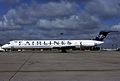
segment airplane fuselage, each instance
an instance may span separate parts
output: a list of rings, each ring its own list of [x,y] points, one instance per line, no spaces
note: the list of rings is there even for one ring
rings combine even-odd
[[[93,40],[13,40],[15,41],[10,41],[9,43],[2,46],[3,49],[7,49],[8,47],[8,49],[13,48],[54,48],[61,47],[59,48],[66,47],[72,47],[73,46],[78,47],[83,46],[90,47],[98,45],[103,43],[105,42]]]

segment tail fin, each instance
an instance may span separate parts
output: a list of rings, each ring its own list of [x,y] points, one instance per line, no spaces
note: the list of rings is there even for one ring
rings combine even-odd
[[[94,40],[101,41],[103,41],[106,37],[108,34],[108,33],[113,32],[119,32],[117,31],[101,31],[99,34]]]

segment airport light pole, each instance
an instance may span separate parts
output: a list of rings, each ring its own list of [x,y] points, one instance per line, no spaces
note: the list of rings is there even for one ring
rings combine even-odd
[[[59,39],[63,39],[63,34],[65,33],[62,32],[60,33],[61,37],[60,35],[61,38]]]

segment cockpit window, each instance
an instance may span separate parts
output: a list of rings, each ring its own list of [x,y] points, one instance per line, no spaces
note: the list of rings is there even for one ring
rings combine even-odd
[[[9,43],[11,42],[7,43],[7,44],[11,44]]]

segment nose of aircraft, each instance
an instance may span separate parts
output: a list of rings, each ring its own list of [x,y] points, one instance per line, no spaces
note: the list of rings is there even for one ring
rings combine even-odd
[[[3,49],[10,48],[10,45],[8,44],[6,44],[2,46]]]

